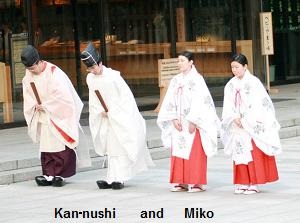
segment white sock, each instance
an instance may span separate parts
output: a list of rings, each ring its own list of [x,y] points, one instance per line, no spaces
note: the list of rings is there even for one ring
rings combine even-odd
[[[51,176],[48,176],[44,175],[44,177],[45,177],[47,181],[53,181],[51,180],[55,177]]]
[[[58,177],[62,178],[62,180],[66,180],[64,178],[60,176],[55,176]]]
[[[257,185],[250,185],[248,189],[253,189],[257,190]]]

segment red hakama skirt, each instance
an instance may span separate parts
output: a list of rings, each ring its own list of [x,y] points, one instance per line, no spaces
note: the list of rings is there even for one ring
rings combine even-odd
[[[275,158],[274,156],[269,156],[262,152],[255,144],[253,140],[252,139],[252,144],[253,150],[251,151],[252,155],[253,161],[249,162],[248,165],[244,164],[235,165],[235,163],[232,164],[234,164],[233,168],[234,180],[233,178],[234,184],[237,184],[251,185],[260,184],[264,184],[268,182],[273,182],[279,179],[278,174]]]
[[[201,138],[200,134],[198,129],[196,129],[195,136],[193,143],[189,160],[173,156],[171,156],[170,182],[170,183],[185,184],[199,184],[203,185],[207,184],[207,157],[203,149]]]

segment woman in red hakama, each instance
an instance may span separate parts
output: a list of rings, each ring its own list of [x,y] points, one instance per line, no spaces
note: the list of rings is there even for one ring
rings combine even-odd
[[[253,150],[251,152],[253,160],[246,165],[245,164],[233,165],[233,178],[234,184],[246,185],[248,193],[258,192],[257,187],[256,189],[254,185],[251,189],[247,185],[253,185],[263,184],[276,181],[279,179],[275,158],[274,156],[269,156],[262,152],[255,144],[253,140],[252,141]],[[241,193],[245,193],[247,191],[240,186]],[[235,192],[238,193],[238,188]]]
[[[192,147],[190,157],[188,160],[174,156],[171,156],[170,180],[170,183],[178,184],[172,190],[185,190],[189,184],[192,185],[192,191],[204,191],[203,185],[207,185],[207,157],[203,149],[200,135],[199,130],[196,130],[195,136]]]
[[[172,153],[170,175],[170,183],[175,184],[171,189],[172,192],[186,191],[191,192],[200,192],[205,190],[203,186],[207,184],[207,179],[206,175],[207,169],[207,157],[213,156],[217,151],[217,130],[219,126],[219,121],[212,98],[203,77],[198,72],[193,64],[193,53],[186,51],[178,55],[178,68],[182,72],[172,78],[158,115],[157,123],[162,131],[162,141],[165,147],[171,148]]]
[[[224,99],[222,117],[222,127],[220,133],[221,138],[224,145],[224,150],[225,154],[232,155],[233,163],[233,181],[237,186],[233,193],[237,194],[254,194],[259,192],[257,185],[275,181],[279,179],[275,158],[274,156],[281,152],[281,145],[279,135],[280,126],[275,116],[275,110],[272,102],[264,87],[258,78],[251,74],[247,67],[247,58],[242,54],[238,54],[233,56],[231,64],[231,68],[234,75],[226,85],[224,91]]]

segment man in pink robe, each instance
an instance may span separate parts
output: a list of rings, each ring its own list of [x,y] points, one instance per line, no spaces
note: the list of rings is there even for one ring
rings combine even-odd
[[[51,186],[61,187],[65,183],[64,178],[73,176],[76,172],[76,157],[75,148],[77,147],[79,139],[79,131],[78,131],[80,115],[83,105],[71,82],[65,73],[55,65],[45,61],[41,60],[37,51],[33,46],[29,45],[21,52],[21,58],[22,62],[26,68],[26,73],[22,81],[24,102],[24,114],[26,122],[28,126],[28,133],[34,142],[39,142],[41,163],[43,175],[34,177],[38,186]]]

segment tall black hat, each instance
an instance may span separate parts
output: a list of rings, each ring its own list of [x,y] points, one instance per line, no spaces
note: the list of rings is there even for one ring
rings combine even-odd
[[[38,51],[31,45],[29,45],[23,49],[21,55],[21,60],[23,64],[27,67],[30,67],[37,63],[40,59],[40,57]]]
[[[86,48],[81,54],[81,56],[80,56],[83,63],[88,67],[90,67],[94,65],[99,63],[101,60],[101,58],[97,50],[93,44],[92,42],[89,42],[87,47]]]

